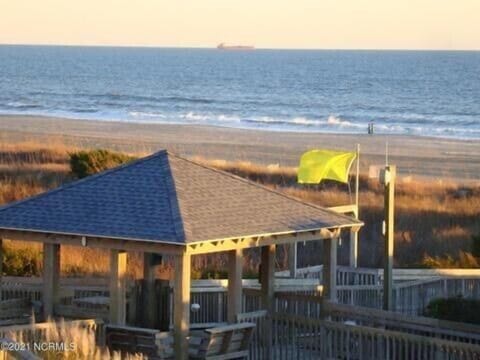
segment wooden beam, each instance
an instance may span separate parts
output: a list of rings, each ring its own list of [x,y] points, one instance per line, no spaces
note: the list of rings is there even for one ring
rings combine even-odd
[[[336,279],[337,257],[337,251],[338,237],[332,237],[334,238],[324,240],[323,257],[323,298],[332,302],[337,302]]]
[[[190,323],[190,298],[191,276],[191,257],[187,252],[182,255],[177,255],[175,258],[174,281],[174,342],[175,358],[179,360],[187,360],[189,347],[188,342],[188,338]]]
[[[384,289],[383,310],[393,310],[393,267],[394,245],[394,209],[395,205],[394,200],[395,191],[396,169],[396,165],[386,166],[383,181],[385,188],[384,198],[385,218],[385,235],[384,258]]]
[[[86,246],[90,248],[113,249],[127,251],[134,251],[173,255],[183,253],[185,246],[180,244],[179,245],[169,244],[152,241],[131,240],[108,238],[72,235],[63,235],[59,234],[17,230],[8,230],[0,229],[0,238],[11,240],[29,241],[45,243],[58,244],[76,246]],[[85,238],[85,244],[81,238]]]
[[[325,229],[301,232],[302,233],[275,235],[257,236],[234,239],[221,240],[190,244],[187,247],[187,252],[193,255],[228,251],[232,250],[267,246],[271,245],[288,244],[295,243],[301,241],[310,241],[329,238],[333,236],[337,228],[333,229]]]
[[[126,279],[127,257],[127,252],[116,250],[110,250],[110,283],[109,287],[110,291],[110,301],[109,305],[110,309],[110,323],[117,325],[125,325],[126,321]]]
[[[227,317],[229,323],[235,323],[237,318],[238,314],[242,313],[242,281],[243,259],[243,253],[241,249],[237,249],[229,251],[228,256],[228,296]]]
[[[296,276],[297,264],[297,249],[298,243],[296,242],[297,243],[292,243],[287,245],[288,247],[288,266],[290,274],[290,277],[295,278]]]
[[[346,205],[331,207],[327,208],[327,209],[335,212],[341,214],[352,214],[356,217],[357,217],[358,211],[358,206],[355,204],[348,204],[350,205]]]
[[[157,262],[158,255],[150,253],[144,253],[144,266],[143,273],[144,285],[143,298],[144,302],[143,311],[143,324],[142,326],[153,329],[156,325],[158,316],[158,303],[156,295],[155,283],[156,279],[156,270],[159,263]]]
[[[43,244],[43,292],[42,296],[43,304],[43,313],[45,320],[54,315],[54,305],[58,302],[60,269],[60,245],[54,244]]]

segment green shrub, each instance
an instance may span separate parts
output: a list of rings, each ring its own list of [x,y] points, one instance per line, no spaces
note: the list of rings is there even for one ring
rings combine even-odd
[[[102,149],[96,149],[94,150],[74,152],[69,154],[71,172],[78,178],[83,178],[128,162],[135,160],[137,158],[124,154]]]
[[[426,316],[444,320],[446,320],[476,324],[480,324],[480,300],[468,299],[460,297],[453,297],[451,298],[435,299],[430,302],[426,309],[425,314]]]

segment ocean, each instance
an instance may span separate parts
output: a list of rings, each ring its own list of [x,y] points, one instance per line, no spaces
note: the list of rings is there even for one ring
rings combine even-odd
[[[53,116],[88,120],[121,121],[136,123],[202,124],[238,128],[285,131],[348,133],[367,133],[368,124],[373,121],[375,133],[381,133],[476,139],[480,139],[480,52],[284,50],[225,51],[214,49],[127,48],[109,47],[19,46],[1,45],[0,50],[0,114]]]

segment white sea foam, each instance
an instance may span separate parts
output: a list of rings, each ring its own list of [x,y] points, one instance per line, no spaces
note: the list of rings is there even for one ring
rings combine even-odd
[[[309,119],[304,117],[296,117],[291,120],[291,123],[299,125],[313,126],[317,125],[321,125],[325,123],[324,121],[320,120],[313,119]]]
[[[354,125],[350,122],[345,120],[343,120],[341,118],[331,115],[328,117],[327,124],[330,125],[344,127],[351,127]]]
[[[151,112],[135,111],[131,111],[130,110],[129,115],[134,117],[135,118],[141,118],[139,119],[146,118],[158,118],[163,119],[166,117],[165,114],[160,113],[156,112]]]

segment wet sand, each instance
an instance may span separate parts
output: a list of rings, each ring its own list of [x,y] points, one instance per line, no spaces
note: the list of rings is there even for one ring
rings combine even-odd
[[[248,161],[264,164],[278,164],[282,166],[295,166],[300,156],[304,151],[314,148],[322,148],[354,150],[357,143],[361,145],[361,164],[362,172],[368,172],[369,165],[385,164],[385,145],[388,140],[390,163],[396,164],[400,175],[439,180],[455,180],[463,182],[480,181],[480,140],[459,140],[400,135],[362,135],[265,131],[261,130],[248,130],[196,125],[144,124],[108,121],[75,120],[47,117],[19,116],[0,116],[0,142],[5,143],[32,142],[57,143],[82,147],[106,147],[124,151],[147,153],[166,148],[184,156],[201,156],[207,158]]]

